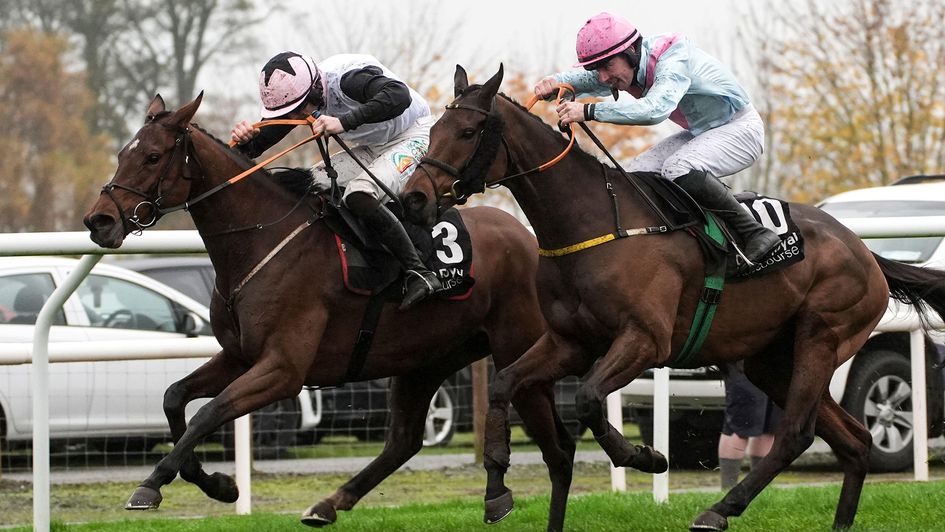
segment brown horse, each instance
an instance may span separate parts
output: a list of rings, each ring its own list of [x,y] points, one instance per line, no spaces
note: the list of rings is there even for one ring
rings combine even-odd
[[[945,314],[945,273],[895,263],[872,254],[855,234],[815,207],[791,203],[790,210],[806,242],[806,259],[782,270],[726,285],[712,327],[692,366],[744,361],[747,376],[785,408],[771,453],[719,502],[696,518],[692,529],[724,530],[729,516],[739,516],[753,499],[819,435],[832,447],[845,473],[833,527],[849,527],[853,522],[866,472],[871,434],[830,397],[827,386],[835,369],[858,351],[886,310],[889,296],[912,303],[925,302],[939,315]],[[556,380],[570,373],[581,374],[590,367],[576,398],[579,415],[617,466],[631,465],[651,470],[665,469],[665,459],[646,448],[632,446],[607,423],[602,406],[606,395],[621,389],[648,368],[674,365],[674,356],[686,341],[705,280],[704,259],[695,239],[684,231],[637,235],[555,257],[542,256],[539,266],[539,296],[550,328],[530,351],[499,374],[493,384],[486,445],[491,464],[507,464],[508,449],[503,430],[508,399],[524,384]],[[533,170],[563,151],[567,140],[524,108],[498,93],[502,70],[482,85],[469,85],[461,66],[454,77],[456,98],[432,129],[430,151],[403,191],[409,218],[422,223],[442,208],[500,181],[510,190],[533,225],[541,248],[555,250],[614,233],[615,219],[634,229],[662,225],[653,209],[619,172],[580,150],[573,150],[559,163],[539,173]]]
[[[126,509],[156,508],[161,502],[160,488],[179,475],[198,486],[210,497],[228,503],[239,495],[232,477],[218,473],[206,474],[192,449],[224,423],[279,400],[297,395],[303,386],[341,385],[348,377],[353,349],[369,298],[345,291],[334,233],[321,221],[310,197],[290,192],[262,170],[232,186],[222,185],[254,163],[190,123],[203,95],[175,111],[167,111],[159,95],[150,103],[145,124],[119,154],[116,173],[84,220],[94,241],[104,247],[119,248],[127,234],[149,227],[165,213],[186,207],[203,238],[216,272],[216,288],[211,305],[212,328],[223,349],[195,372],[168,388],[163,405],[176,445],[127,501]],[[354,380],[393,377],[390,395],[390,431],[382,454],[333,494],[303,512],[302,522],[316,527],[336,521],[336,510],[347,510],[421,449],[425,418],[431,398],[446,377],[491,352],[496,367],[504,368],[525,352],[546,329],[532,281],[537,271],[536,239],[510,215],[489,207],[462,211],[473,245],[475,287],[465,301],[431,300],[402,313],[385,304],[377,326],[374,342]],[[563,520],[575,444],[554,409],[552,387],[513,399],[530,432],[542,450],[555,491],[563,495],[550,508],[551,519]],[[187,425],[183,409],[189,400],[212,396]],[[508,505],[508,497],[494,503]]]

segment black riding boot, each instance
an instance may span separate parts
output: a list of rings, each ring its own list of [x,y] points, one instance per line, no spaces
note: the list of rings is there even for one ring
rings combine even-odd
[[[759,223],[740,205],[726,186],[719,180],[701,171],[693,171],[676,179],[675,182],[703,207],[719,215],[742,239],[742,252],[751,263],[757,264],[776,248],[780,243],[780,239],[776,234]]]
[[[406,273],[406,291],[400,309],[404,310],[409,308],[432,293],[442,289],[442,285],[436,275],[427,269],[420,259],[414,245],[400,221],[383,204],[360,218],[402,265]]]

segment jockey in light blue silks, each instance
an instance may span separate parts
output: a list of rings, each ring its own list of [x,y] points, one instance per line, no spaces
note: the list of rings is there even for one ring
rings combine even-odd
[[[588,20],[578,33],[576,47],[580,70],[561,72],[542,79],[535,87],[535,93],[543,99],[553,94],[560,83],[569,83],[582,96],[613,96],[615,100],[591,104],[568,102],[560,104],[557,110],[562,124],[594,120],[616,124],[651,125],[670,119],[685,130],[661,141],[634,159],[627,170],[654,172],[674,181],[704,207],[720,215],[742,239],[743,253],[750,262],[757,263],[781,243],[776,234],[758,223],[736,200],[719,178],[733,174],[752,165],[764,151],[764,124],[745,92],[729,70],[717,60],[678,34],[658,35],[645,39],[626,18],[601,12]],[[633,98],[618,99],[619,91],[628,92]]]

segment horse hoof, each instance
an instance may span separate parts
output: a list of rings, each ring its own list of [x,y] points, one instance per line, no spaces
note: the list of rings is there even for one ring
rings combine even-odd
[[[645,446],[637,446],[638,453],[633,458],[630,465],[641,472],[657,474],[663,473],[668,470],[668,461],[664,455],[651,447]]]
[[[510,514],[514,507],[512,492],[509,490],[498,497],[491,499],[485,501],[485,509],[484,522],[487,524],[493,524],[498,522]]]
[[[233,503],[239,498],[239,490],[233,477],[219,472],[215,472],[209,476],[206,484],[207,488],[204,492],[210,497],[223,503]]]
[[[304,512],[301,518],[302,524],[312,527],[318,528],[335,523],[337,517],[336,512],[333,506],[323,501],[319,501]]]
[[[145,486],[138,486],[126,503],[125,510],[141,510],[158,509],[163,498],[159,491]]]
[[[718,531],[718,532],[726,530],[728,527],[727,519],[720,514],[711,510],[707,510],[700,515],[689,527],[690,531]]]

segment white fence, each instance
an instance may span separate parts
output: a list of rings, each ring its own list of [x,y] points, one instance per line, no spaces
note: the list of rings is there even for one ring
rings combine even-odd
[[[127,240],[119,250],[106,250],[92,243],[87,232],[0,234],[0,256],[33,255],[83,255],[76,268],[43,305],[34,328],[33,343],[27,351],[15,344],[4,345],[0,354],[0,363],[15,364],[32,361],[31,383],[33,403],[33,531],[47,532],[50,527],[49,387],[48,362],[88,360],[159,358],[207,357],[221,349],[215,339],[199,338],[175,340],[162,345],[152,342],[137,347],[120,342],[86,342],[57,346],[52,358],[49,351],[49,332],[55,314],[104,254],[171,253],[206,252],[203,243],[196,231],[153,231]],[[234,425],[236,477],[240,492],[237,513],[250,513],[250,434],[248,417],[237,419]]]
[[[0,364],[32,362],[33,416],[33,526],[36,531],[47,532],[50,524],[49,491],[48,363],[77,358],[101,360],[100,355],[113,347],[83,343],[70,354],[49,351],[49,329],[55,313],[104,254],[173,253],[189,253],[206,251],[196,231],[151,231],[136,237],[130,237],[119,250],[104,250],[90,241],[86,232],[6,234],[0,235],[0,256],[29,255],[84,255],[77,268],[47,301],[37,319],[31,351],[24,353],[21,346],[0,347]],[[923,336],[915,319],[879,324],[883,331],[911,331],[912,382],[914,417],[915,480],[928,480],[928,451],[925,400],[925,365]],[[862,237],[937,236],[945,234],[945,217],[917,217],[908,220],[908,225],[893,225],[887,220],[861,219],[844,222]],[[240,491],[237,513],[249,513],[251,505],[249,475],[250,435],[248,419],[242,418],[236,422],[236,478]],[[668,455],[669,385],[668,370],[660,369],[654,374],[654,446]],[[176,345],[167,344],[160,353],[151,343],[140,352],[123,345],[120,350],[134,358],[158,358],[208,356],[220,349],[218,345],[205,339],[187,339]],[[609,419],[614,426],[622,427],[619,391],[608,397]],[[654,475],[654,498],[661,502],[668,499],[668,473]],[[612,487],[617,490],[625,489],[623,468],[612,470]]]

